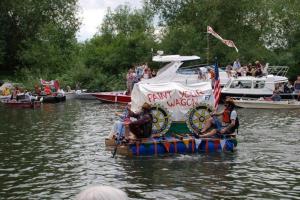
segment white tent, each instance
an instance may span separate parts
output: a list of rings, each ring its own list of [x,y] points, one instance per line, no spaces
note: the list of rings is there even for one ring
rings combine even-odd
[[[176,82],[152,83],[145,83],[141,82],[136,84],[135,85],[131,94],[132,110],[136,111],[140,110],[142,105],[146,102],[152,105],[158,104],[167,110],[171,114],[173,121],[185,121],[185,114],[192,108],[199,104],[204,103],[211,105],[214,103],[214,99],[210,82],[203,82],[191,84],[183,84]]]

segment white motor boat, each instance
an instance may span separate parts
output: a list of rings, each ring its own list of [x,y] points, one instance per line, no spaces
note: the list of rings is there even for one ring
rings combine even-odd
[[[265,100],[264,98],[256,99],[247,99],[243,98],[237,99],[234,98],[234,101],[237,107],[246,108],[268,109],[300,109],[300,101],[294,100],[289,100],[275,101]]]
[[[265,75],[267,76],[258,77],[250,76],[232,77],[228,82],[223,88],[221,92],[223,100],[227,97],[244,97],[253,98],[268,97],[272,96],[273,92],[276,88],[281,87],[287,84],[288,84],[288,79],[286,77],[282,76],[270,75]],[[298,95],[290,92],[284,92],[283,90],[283,92],[278,95],[280,95],[282,99],[293,99],[297,98]]]

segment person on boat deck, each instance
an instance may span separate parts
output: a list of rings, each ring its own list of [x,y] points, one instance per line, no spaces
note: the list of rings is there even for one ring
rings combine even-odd
[[[133,83],[135,76],[135,74],[132,68],[131,67],[128,71],[127,75],[126,76],[126,81],[127,81],[126,83],[127,87],[127,91],[128,95],[130,95],[133,87]]]
[[[17,87],[16,86],[11,96],[11,100],[14,99],[16,99],[18,102],[18,95],[20,92],[19,88]]]
[[[40,95],[41,93],[41,89],[36,83],[34,87],[35,93],[35,94]]]
[[[211,137],[217,134],[230,134],[234,133],[237,128],[238,128],[239,124],[237,113],[235,109],[235,105],[233,100],[231,98],[227,98],[224,104],[225,108],[222,112],[218,113],[213,113],[213,114],[207,121],[204,127],[201,131],[199,137],[203,138],[210,137]],[[220,116],[218,115],[222,115],[222,123],[220,120],[217,116]],[[214,128],[208,132],[206,131],[212,127]]]
[[[140,112],[136,113],[132,112],[128,107],[128,113],[130,117],[133,117],[137,119],[136,121],[133,121],[129,123],[129,130],[138,138],[147,138],[151,136],[152,132],[152,126],[153,118],[151,112],[151,105],[147,103],[144,103]]]
[[[151,74],[152,78],[155,77],[156,77],[156,72],[153,68]]]
[[[212,88],[214,87],[215,77],[215,73],[213,69],[209,68],[208,71],[210,75],[211,82]]]
[[[7,87],[6,86],[2,92],[2,95],[5,96],[11,95],[10,94],[10,89]]]
[[[25,90],[24,94],[26,102],[27,101],[29,101],[33,103],[36,99],[36,97],[32,96],[31,93],[26,90]]]
[[[273,95],[270,97],[266,97],[265,100],[272,101],[281,101],[281,95],[280,97],[278,89],[276,89],[273,91]]]
[[[47,94],[45,95],[50,95],[51,93],[51,89],[49,85],[45,85],[44,90],[44,92]]]
[[[299,76],[298,74],[297,79],[294,83],[294,93],[296,94],[300,94],[300,74]]]

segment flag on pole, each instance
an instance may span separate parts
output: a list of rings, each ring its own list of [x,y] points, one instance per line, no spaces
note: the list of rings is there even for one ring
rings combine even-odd
[[[207,33],[209,33],[213,35],[215,37],[220,40],[226,45],[230,47],[236,48],[235,49],[238,53],[238,50],[233,41],[229,40],[227,40],[223,39],[220,35],[213,30],[212,27],[208,26],[207,27]]]
[[[214,87],[214,97],[215,103],[214,102],[214,107],[217,111],[219,101],[220,99],[221,92],[220,81],[219,72],[217,59],[215,59],[215,63],[214,70],[215,74]]]

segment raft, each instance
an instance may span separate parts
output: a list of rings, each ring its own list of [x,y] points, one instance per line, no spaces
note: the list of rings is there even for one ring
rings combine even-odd
[[[131,157],[134,156],[153,156],[179,154],[188,154],[204,152],[204,153],[225,152],[232,152],[236,150],[237,145],[236,134],[234,133],[227,135],[216,135],[210,138],[200,138],[194,133],[199,133],[203,128],[210,115],[213,111],[213,109],[209,104],[201,103],[190,108],[188,112],[185,115],[185,121],[174,121],[168,110],[159,104],[151,104],[151,111],[153,119],[152,126],[152,137],[148,138],[136,139],[129,137],[129,141],[120,142],[115,139],[105,139],[105,146],[113,148],[113,155],[117,154]]]
[[[187,154],[205,152],[203,153],[220,152],[232,152],[236,149],[237,141],[234,135],[229,135],[224,138],[196,138],[193,136],[171,137],[173,136],[166,137],[150,138],[132,141],[127,144],[122,144],[117,147],[117,154],[128,156],[152,156],[174,154]],[[106,146],[116,147],[115,141],[112,139],[105,139]]]

